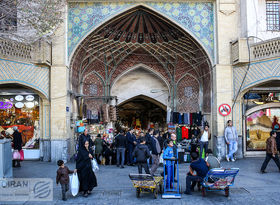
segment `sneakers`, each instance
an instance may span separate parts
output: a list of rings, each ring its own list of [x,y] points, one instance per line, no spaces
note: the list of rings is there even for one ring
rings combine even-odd
[[[227,154],[226,157],[226,159],[229,163],[229,158]]]
[[[263,174],[268,173],[264,170],[260,170],[261,173]]]
[[[235,161],[234,157],[233,159],[231,159],[232,162],[236,162]]]

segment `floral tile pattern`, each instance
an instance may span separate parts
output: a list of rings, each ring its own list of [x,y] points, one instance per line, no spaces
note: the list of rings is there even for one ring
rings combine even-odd
[[[214,7],[212,2],[202,2],[194,3],[196,2],[176,3],[154,3],[152,2],[145,5],[162,15],[168,18],[180,26],[197,39],[202,46],[206,49],[212,59],[214,58]],[[133,7],[133,3],[125,3],[121,2],[117,3],[90,3],[69,3],[68,16],[68,56],[70,56],[75,48],[82,40],[88,34],[95,28],[108,20],[114,16],[121,13],[127,9]]]

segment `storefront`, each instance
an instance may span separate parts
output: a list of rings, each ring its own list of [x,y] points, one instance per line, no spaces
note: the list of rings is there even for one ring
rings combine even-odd
[[[13,127],[16,126],[22,135],[23,147],[24,151],[25,159],[40,159],[40,149],[39,145],[40,133],[40,97],[34,91],[24,88],[11,85],[5,87],[1,86],[0,97],[0,122],[1,138],[11,138],[13,133]]]
[[[274,129],[277,133],[277,137],[278,147],[280,144],[280,130],[279,126],[280,112],[280,91],[276,89],[270,88],[261,88],[259,87],[245,94],[243,103],[245,111],[244,127],[244,131],[245,135],[243,143],[244,143],[244,152],[246,156],[251,156],[264,155],[266,148],[266,141],[270,136],[270,132]]]

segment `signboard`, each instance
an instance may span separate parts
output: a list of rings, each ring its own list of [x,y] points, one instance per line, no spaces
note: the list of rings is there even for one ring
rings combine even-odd
[[[227,116],[231,113],[231,109],[230,105],[226,104],[221,104],[218,109],[219,113],[223,116]]]

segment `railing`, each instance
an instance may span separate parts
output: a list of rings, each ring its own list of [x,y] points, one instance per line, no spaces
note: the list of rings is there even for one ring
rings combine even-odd
[[[45,41],[38,41],[32,44],[26,44],[19,42],[0,38],[0,58],[4,58],[5,59],[18,61],[22,62],[38,64],[42,65],[51,66],[51,58],[52,60],[51,51],[51,44]]]
[[[276,38],[272,39],[252,44],[250,49],[251,51],[251,58],[253,61],[257,60],[261,60],[269,58],[280,57],[280,38]]]
[[[10,40],[2,39],[0,39],[0,57],[13,60],[17,60],[30,62],[32,58],[32,47],[33,46],[22,43]]]

